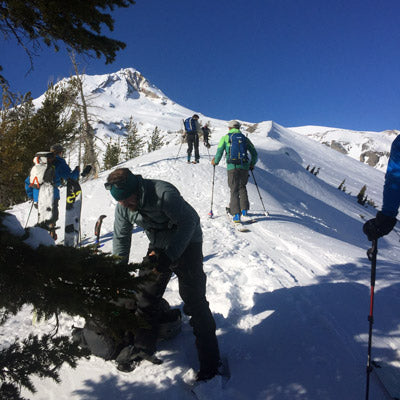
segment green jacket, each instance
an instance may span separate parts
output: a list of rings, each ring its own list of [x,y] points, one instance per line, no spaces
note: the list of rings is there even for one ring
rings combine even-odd
[[[229,133],[239,133],[241,130],[233,128],[229,130],[228,134],[224,135],[221,139],[218,146],[216,156],[215,154],[214,161],[216,165],[219,163],[222,157],[225,150],[226,155],[226,160],[228,160],[230,144],[229,141]],[[257,152],[254,146],[251,141],[247,137],[247,148],[250,153],[251,157],[250,161],[241,165],[237,165],[233,164],[227,162],[227,170],[231,170],[237,168],[246,169],[244,170],[249,170],[250,166],[254,166],[256,164],[258,157]]]
[[[115,213],[113,243],[113,254],[122,257],[123,262],[128,262],[131,244],[131,236],[134,223],[143,228],[150,242],[149,249],[162,249],[173,262],[178,260],[190,242],[202,242],[202,232],[198,214],[182,197],[176,187],[169,183],[161,180],[145,179],[138,175],[139,183],[139,202],[138,211],[132,211],[119,204],[116,206]]]

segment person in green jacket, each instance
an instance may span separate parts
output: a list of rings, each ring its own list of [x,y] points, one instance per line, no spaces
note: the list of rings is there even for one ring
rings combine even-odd
[[[203,270],[202,235],[199,216],[192,206],[183,199],[176,187],[166,181],[143,178],[139,175],[134,175],[127,167],[114,170],[108,177],[105,187],[118,202],[115,211],[113,243],[113,254],[120,257],[122,262],[129,262],[133,224],[143,228],[149,240],[149,247],[143,265],[148,266],[138,272],[140,276],[149,275],[152,279],[146,280],[137,295],[138,314],[146,320],[151,329],[139,329],[134,338],[134,346],[150,357],[155,353],[162,297],[173,271],[178,278],[180,296],[184,302],[184,312],[191,317],[190,322],[195,336],[200,368],[197,374],[197,380],[209,380],[217,374],[220,361],[218,344],[216,336],[216,325],[206,297],[206,276]]]
[[[231,120],[228,124],[229,132],[221,138],[217,150],[215,157],[211,161],[212,165],[218,165],[223,156],[224,151],[226,154],[228,180],[228,185],[230,189],[230,200],[229,209],[232,216],[233,214],[233,221],[238,223],[251,219],[248,215],[249,203],[246,186],[248,181],[249,170],[253,170],[258,158],[256,150],[250,139],[243,135],[240,129],[241,123],[235,120]],[[231,152],[231,145],[238,149],[238,153],[234,155]],[[232,144],[236,139],[238,143],[242,142],[242,144]],[[251,159],[248,159],[248,152],[250,153]]]

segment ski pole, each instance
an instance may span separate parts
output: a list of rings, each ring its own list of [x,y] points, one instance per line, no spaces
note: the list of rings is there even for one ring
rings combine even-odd
[[[34,205],[34,201],[32,199],[32,203],[28,216],[25,226],[25,230],[26,229],[29,221],[32,209]]]
[[[106,218],[106,215],[101,215],[98,219],[95,225],[95,229],[94,232],[96,237],[95,244],[96,249],[98,249],[100,246],[100,235],[102,223],[104,218]]]
[[[211,219],[213,216],[213,210],[212,212],[213,204],[213,199],[214,189],[215,173],[215,165],[213,165],[213,172],[212,185],[211,202],[211,208],[209,213],[208,214],[208,215]]]
[[[368,351],[367,370],[366,393],[366,400],[370,399],[369,398],[370,374],[372,370],[371,361],[372,334],[373,318],[374,297],[374,293],[376,274],[376,258],[378,249],[377,244],[377,239],[372,241],[372,246],[367,252],[368,259],[371,261],[371,278],[370,301],[370,311],[368,316],[369,326]]]
[[[181,143],[177,154],[175,158],[175,164],[177,160],[180,153],[183,142],[183,138],[181,138]]]
[[[269,214],[268,211],[266,211],[261,195],[255,178],[254,175],[253,170],[250,170],[252,176],[255,184],[261,201],[264,211],[265,214],[268,218]]]

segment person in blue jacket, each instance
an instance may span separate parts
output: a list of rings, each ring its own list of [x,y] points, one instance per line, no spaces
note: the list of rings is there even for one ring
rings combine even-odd
[[[50,150],[54,155],[53,165],[54,169],[54,188],[53,211],[53,215],[50,228],[54,228],[59,216],[59,208],[60,192],[58,188],[62,184],[62,180],[74,179],[75,180],[79,178],[80,169],[78,165],[73,171],[72,171],[63,157],[63,153],[65,152],[65,148],[59,144],[55,144],[51,146]],[[28,176],[25,181],[25,188],[27,195],[28,199],[33,201],[36,208],[37,208],[37,205],[39,193],[39,189],[30,186],[30,177]],[[53,236],[56,238],[55,231]]]
[[[50,151],[55,154],[55,158],[53,164],[55,168],[54,187],[54,196],[53,211],[54,225],[58,219],[59,212],[58,210],[58,206],[60,198],[60,192],[58,188],[62,184],[62,180],[72,179],[77,180],[79,177],[80,169],[77,165],[73,171],[72,171],[63,157],[63,153],[65,152],[65,148],[59,144],[55,144],[51,146]]]
[[[392,144],[391,149],[390,156],[386,173],[383,194],[383,201],[382,210],[377,213],[376,217],[367,221],[363,227],[363,231],[367,236],[370,241],[375,240],[391,232],[397,221],[396,217],[400,206],[400,135],[398,135]]]

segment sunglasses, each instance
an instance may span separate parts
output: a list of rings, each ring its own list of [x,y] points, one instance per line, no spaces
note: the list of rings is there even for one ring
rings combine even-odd
[[[112,190],[110,189],[114,186],[118,189],[124,189],[126,184],[126,179],[123,180],[115,182],[108,182],[104,183],[104,186],[106,190]]]

